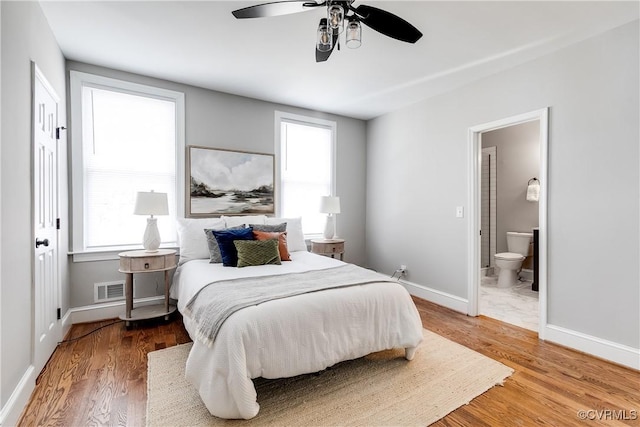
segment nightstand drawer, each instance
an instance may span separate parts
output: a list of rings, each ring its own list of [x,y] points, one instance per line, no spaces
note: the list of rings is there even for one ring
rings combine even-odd
[[[334,259],[338,254],[342,261],[345,248],[345,243],[344,239],[334,239],[330,240],[322,239],[311,239],[311,252],[317,254],[326,256],[330,256]]]
[[[328,243],[316,243],[312,242],[312,252],[319,254],[339,254],[344,252],[344,242]]]
[[[120,256],[120,271],[125,272],[139,272],[165,270],[175,267],[176,261],[175,253],[169,254],[158,254],[154,255],[150,254],[146,256]]]
[[[131,271],[139,271],[152,270],[163,269],[165,265],[165,257],[148,257],[144,258],[131,258]]]

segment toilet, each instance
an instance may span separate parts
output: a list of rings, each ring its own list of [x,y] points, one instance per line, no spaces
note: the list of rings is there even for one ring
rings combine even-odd
[[[520,269],[522,264],[529,252],[529,246],[533,236],[533,233],[511,232],[507,232],[507,244],[508,252],[498,253],[494,256],[496,266],[500,269],[497,286],[499,288],[507,288],[515,284],[517,280],[517,273]]]

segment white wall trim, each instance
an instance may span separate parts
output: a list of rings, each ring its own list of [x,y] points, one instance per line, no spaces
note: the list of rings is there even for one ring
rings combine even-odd
[[[26,406],[35,387],[36,372],[33,365],[30,365],[27,369],[11,394],[11,395],[0,411],[0,426],[12,426],[16,425],[23,411]]]
[[[458,312],[466,314],[468,305],[468,300],[454,295],[404,280],[399,280],[399,283],[404,286],[410,294]]]
[[[548,123],[549,107],[470,127],[468,133],[468,196],[469,212],[468,227],[469,231],[468,240],[468,306],[466,312],[471,316],[477,316],[479,300],[478,290],[480,281],[480,182],[481,157],[480,134],[485,132],[536,120],[539,120],[540,136],[540,169],[539,232],[539,284],[539,327],[538,334],[540,339],[545,339],[547,319],[547,214],[548,188]]]
[[[554,325],[547,324],[546,327],[546,340],[601,358],[638,370],[640,370],[640,349],[635,348],[624,345]]]
[[[124,313],[125,301],[119,301],[71,308],[68,313],[71,319],[72,324],[92,322],[117,318]],[[134,304],[138,306],[156,304],[164,301],[164,296],[155,296],[151,297],[141,298],[134,300]]]
[[[282,122],[287,122],[326,128],[331,130],[332,134],[331,161],[331,195],[336,197],[337,169],[337,121],[324,119],[287,112],[276,110],[274,113],[274,149],[276,164],[275,180],[277,184],[275,197],[276,201],[276,216],[282,216],[282,198],[279,193],[281,178],[281,165],[280,161],[282,157],[281,140],[282,142],[281,126]]]
[[[66,339],[65,338],[70,330],[72,325],[72,309],[68,309],[64,316],[62,317],[61,322],[62,339]]]
[[[186,121],[185,93],[178,91],[77,71],[71,69],[69,83],[70,117],[72,125],[70,130],[71,142],[69,147],[71,159],[70,164],[70,179],[71,189],[70,196],[72,201],[71,214],[73,218],[71,246],[74,252],[86,252],[84,237],[84,197],[82,119],[82,90],[84,86],[105,89],[110,91],[119,92],[158,99],[175,103],[176,125],[176,157],[175,162],[176,184],[176,217],[180,218],[185,216],[185,190],[189,183],[185,181]]]

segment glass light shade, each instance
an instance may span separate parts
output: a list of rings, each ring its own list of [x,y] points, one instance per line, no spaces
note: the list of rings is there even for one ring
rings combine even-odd
[[[360,21],[352,20],[348,22],[346,32],[346,43],[347,47],[354,49],[361,46],[361,26]]]
[[[335,30],[337,29],[339,34],[343,31],[344,25],[344,9],[339,5],[332,5],[328,7],[328,21],[329,27]]]
[[[327,24],[327,20],[323,18],[320,23],[317,32],[317,49],[322,52],[330,51],[332,48],[332,44],[333,42],[331,32]]]

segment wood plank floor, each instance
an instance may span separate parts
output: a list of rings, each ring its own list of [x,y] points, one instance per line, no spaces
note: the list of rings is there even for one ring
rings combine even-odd
[[[536,333],[481,316],[473,318],[416,298],[416,303],[426,328],[512,367],[516,372],[500,387],[495,387],[437,422],[435,426],[515,426],[546,425],[561,426],[640,425],[640,372],[597,359],[578,352],[538,340]],[[108,326],[84,338],[59,346],[39,378],[31,399],[20,420],[19,426],[52,425],[67,426],[112,425],[145,426],[147,359],[148,352],[188,342],[189,338],[178,315],[171,323],[144,323],[128,331],[122,322]],[[77,337],[111,321],[72,326],[70,337]],[[581,411],[586,411],[587,421],[580,418]]]

